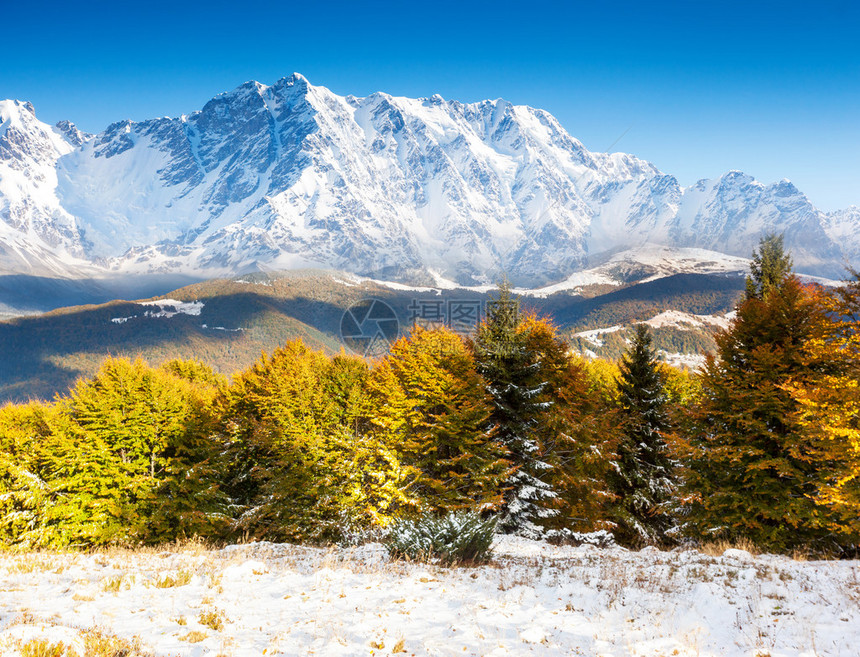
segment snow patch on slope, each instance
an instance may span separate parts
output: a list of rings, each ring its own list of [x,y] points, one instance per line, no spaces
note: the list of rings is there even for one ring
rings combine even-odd
[[[171,299],[136,302],[136,305],[147,307],[157,308],[157,310],[148,310],[143,313],[142,317],[157,318],[171,318],[177,315],[182,314],[194,316],[199,316],[204,306],[204,302],[197,301],[191,302],[184,302]],[[132,319],[139,317],[139,315],[132,315],[134,316],[111,318],[111,322],[117,324],[122,324]]]
[[[715,327],[723,330],[727,329],[736,314],[735,312],[729,313],[724,316],[712,315],[698,315],[679,311],[670,310],[661,313],[648,320],[641,322],[652,328],[672,327],[683,329],[698,328],[708,326]]]
[[[582,331],[574,334],[574,337],[579,337],[586,340],[596,347],[601,347],[605,345],[604,336],[624,329],[626,327],[619,325],[598,329]]]

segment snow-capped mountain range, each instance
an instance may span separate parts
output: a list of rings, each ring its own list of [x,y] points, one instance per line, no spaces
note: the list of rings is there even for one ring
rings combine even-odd
[[[300,267],[328,267],[389,280],[412,279],[424,272],[466,285],[494,282],[504,273],[517,285],[534,287],[561,281],[622,251],[657,245],[710,256],[705,251],[747,258],[764,232],[783,232],[799,272],[835,277],[860,260],[860,207],[827,214],[819,210],[789,181],[765,185],[738,171],[686,187],[648,162],[625,153],[591,153],[545,111],[500,100],[466,104],[437,97],[411,99],[376,93],[364,98],[341,97],[295,73],[269,86],[252,81],[212,99],[200,110],[184,117],[116,122],[97,135],[84,134],[66,120],[52,127],[38,120],[31,103],[0,100],[0,273],[87,277],[145,273],[190,274],[207,277]]]

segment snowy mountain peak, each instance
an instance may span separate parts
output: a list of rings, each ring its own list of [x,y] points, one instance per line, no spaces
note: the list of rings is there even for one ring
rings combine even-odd
[[[57,167],[60,158],[72,152],[76,146],[65,130],[47,125],[37,119],[33,105],[27,102],[8,100],[0,102],[0,273],[23,273],[55,276],[86,271],[88,267],[85,257],[84,238],[75,218],[58,204],[56,194],[58,184]]]
[[[3,100],[0,100],[0,120],[4,121],[4,122],[23,111],[28,113],[35,118],[35,107],[28,101],[23,101],[12,99],[7,99]]]
[[[291,86],[303,86],[307,87],[311,85],[308,80],[301,73],[297,72],[293,72],[292,74],[281,79],[281,81],[284,85]]]
[[[0,136],[4,135],[6,130],[10,128],[24,129],[36,120],[35,109],[30,102],[7,99],[8,100],[0,100]]]
[[[566,279],[570,274],[616,253],[649,245],[701,249],[747,258],[763,232],[783,232],[798,268],[824,275],[838,275],[844,260],[860,256],[860,211],[823,214],[788,180],[766,185],[737,170],[686,188],[648,162],[626,153],[592,153],[548,112],[498,99],[466,104],[436,95],[418,100],[379,92],[363,97],[341,97],[295,73],[268,85],[252,80],[215,97],[189,116],[113,123],[97,136],[85,135],[67,121],[50,128],[38,121],[29,103],[0,101],[0,253],[52,253],[64,263],[83,257],[119,272],[166,272],[217,275],[302,266],[334,267],[377,278],[408,278],[431,271],[459,283],[490,283],[505,274],[517,285],[536,286]],[[16,272],[21,260],[0,257],[1,267]]]

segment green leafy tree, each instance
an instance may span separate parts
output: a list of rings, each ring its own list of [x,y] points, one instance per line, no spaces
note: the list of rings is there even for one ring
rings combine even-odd
[[[105,441],[114,455],[120,459],[131,476],[140,479],[142,489],[129,494],[146,497],[147,480],[153,480],[164,466],[163,455],[169,441],[176,435],[184,431],[184,422],[188,414],[188,401],[157,376],[141,358],[132,362],[119,358],[108,358],[92,380],[80,380],[69,394],[68,409],[81,428]]]

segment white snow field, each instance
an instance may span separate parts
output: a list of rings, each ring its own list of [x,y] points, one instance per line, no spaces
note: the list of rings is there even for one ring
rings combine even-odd
[[[493,563],[482,567],[445,568],[391,561],[382,545],[326,549],[256,542],[212,551],[195,545],[168,550],[11,554],[0,555],[0,655],[20,656],[22,647],[40,639],[67,646],[63,655],[84,655],[85,631],[95,629],[138,643],[142,652],[112,654],[205,656],[316,655],[423,655],[744,656],[856,657],[860,652],[860,561],[797,561],[781,556],[754,556],[734,548],[717,557],[691,550],[662,552],[649,547],[637,553],[619,548],[563,547],[508,537],[498,540]]]

